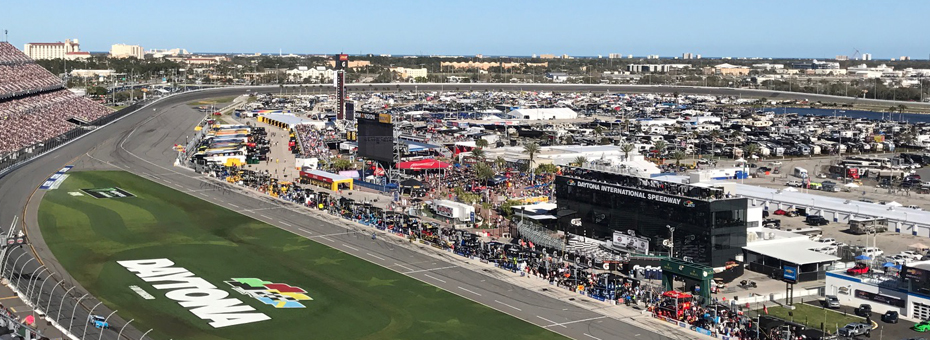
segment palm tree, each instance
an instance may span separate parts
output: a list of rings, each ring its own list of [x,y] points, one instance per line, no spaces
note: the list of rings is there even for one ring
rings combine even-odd
[[[605,129],[603,126],[598,125],[594,127],[593,130],[595,137],[602,135],[604,133]]]
[[[481,147],[471,150],[471,155],[479,162],[483,162],[486,156],[485,152]]]
[[[715,129],[710,132],[710,136],[712,145],[711,149],[712,155],[712,159],[715,155],[715,147],[716,141],[720,134],[718,130]]]
[[[625,143],[621,145],[620,149],[624,154],[624,161],[629,161],[629,154],[634,150],[635,146],[631,143]]]
[[[664,153],[664,151],[668,144],[663,140],[659,140],[653,143],[653,147],[656,151],[656,153],[657,157],[661,158],[661,157]]]
[[[676,163],[676,167],[680,167],[680,162],[684,157],[685,159],[685,154],[681,151],[679,150],[675,150],[671,155],[672,158],[675,159]]]
[[[533,169],[535,162],[535,157],[540,151],[540,147],[538,143],[532,143],[524,144],[524,148],[523,152],[528,155],[529,159],[528,170],[531,175],[531,181],[535,181],[535,173]]]
[[[744,157],[751,162],[753,162],[752,156],[757,153],[758,153],[760,149],[758,144],[754,143],[747,145],[744,149]]]
[[[582,156],[579,156],[574,159],[573,164],[580,167],[587,163],[587,161],[586,157]]]
[[[495,173],[491,167],[485,163],[476,164],[474,169],[476,178],[484,182],[485,186],[487,186],[490,179],[494,177]]]
[[[489,144],[489,143],[486,139],[480,138],[475,141],[477,147],[480,148],[484,148],[488,146]]]
[[[497,165],[498,169],[502,170],[506,164],[507,163],[505,159],[501,156],[498,156],[495,160],[495,164]]]

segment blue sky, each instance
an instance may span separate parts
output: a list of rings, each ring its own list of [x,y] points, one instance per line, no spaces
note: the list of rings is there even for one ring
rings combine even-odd
[[[853,54],[854,48],[878,58],[896,58],[903,55],[924,59],[930,54],[930,39],[922,17],[930,12],[930,1],[710,1],[552,1],[548,0],[390,1],[290,1],[286,0],[246,1],[189,0],[133,1],[30,1],[7,1],[0,11],[0,29],[10,30],[10,42],[21,48],[23,43],[63,41],[68,38],[79,38],[84,51],[107,51],[113,43],[140,44],[146,49],[183,47],[193,52],[277,52],[280,48],[286,53],[372,53],[376,54],[519,55],[544,54],[595,55],[613,53],[672,56],[687,52],[717,57],[830,57]]]

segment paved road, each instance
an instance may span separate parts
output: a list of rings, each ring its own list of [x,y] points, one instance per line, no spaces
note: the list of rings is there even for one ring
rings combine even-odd
[[[371,232],[352,225],[251,192],[215,183],[188,170],[171,166],[175,152],[170,147],[191,134],[191,128],[202,116],[187,107],[186,102],[207,96],[227,96],[245,93],[245,89],[221,89],[203,93],[182,94],[157,103],[34,161],[0,179],[0,193],[4,201],[0,208],[0,225],[8,225],[14,216],[23,213],[25,204],[37,186],[50,174],[69,163],[84,169],[116,168],[127,170],[222,206],[229,208],[372,262],[564,335],[578,339],[640,339],[694,338],[696,333],[684,333],[678,328],[667,328],[646,317],[620,320],[608,312],[601,313],[579,306],[580,302],[551,296],[516,285],[501,271],[484,269],[482,264],[468,262],[458,256],[440,255],[430,249],[402,246],[399,241],[385,236],[373,241],[369,236]],[[28,247],[15,250],[7,262],[15,265],[16,271],[28,274],[37,273],[32,280],[23,279],[20,285],[33,296],[41,295],[39,306],[51,304],[51,315],[56,316],[56,310],[65,310],[61,319],[71,319],[76,323],[72,331],[81,334],[88,309],[97,304],[93,297],[85,297],[80,307],[74,308],[77,298],[83,294],[78,286],[65,298],[65,289],[76,287],[76,283],[54,260],[54,256],[43,245],[35,224],[36,197],[26,213],[26,225],[38,253],[43,261],[32,260]],[[115,331],[127,322],[115,316],[109,319],[116,329],[102,333],[103,338],[116,339]],[[122,335],[137,339],[143,333],[129,326]],[[93,313],[106,316],[111,311],[101,304]],[[64,281],[58,285],[37,283],[46,281],[48,272],[54,272],[51,282]],[[92,328],[87,330],[88,338],[99,335]],[[76,310],[74,319],[67,314],[68,309]],[[49,270],[38,267],[42,261]]]

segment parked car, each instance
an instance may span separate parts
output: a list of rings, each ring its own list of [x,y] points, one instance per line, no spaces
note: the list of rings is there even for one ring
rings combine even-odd
[[[851,323],[838,330],[838,335],[846,337],[851,337],[861,335],[869,334],[871,329],[871,325],[868,325],[864,323]]]
[[[916,331],[921,332],[925,332],[930,331],[930,321],[926,320],[924,320],[914,325],[913,328]]]
[[[871,313],[872,309],[870,304],[860,304],[860,306],[856,308],[855,307],[854,313],[859,316],[866,317],[871,315]]]
[[[805,221],[808,225],[817,226],[821,226],[829,224],[829,220],[820,215],[807,215]],[[835,244],[835,239],[834,242]]]
[[[108,329],[109,327],[108,323],[107,323],[105,318],[99,315],[92,315],[94,314],[88,316],[88,322],[94,326],[95,328],[102,329]]]
[[[918,252],[910,251],[903,251],[899,254],[905,256],[906,256],[916,261],[921,259],[923,257],[922,255],[917,253]]]
[[[875,258],[884,254],[884,253],[881,249],[874,247],[867,247],[862,250],[862,255],[865,255],[870,257]]]
[[[774,215],[786,215],[787,213],[787,211],[782,209],[778,209],[773,212]]]
[[[819,240],[820,243],[831,244],[831,245],[836,244],[836,239],[834,238],[823,238]]]
[[[846,272],[847,274],[852,275],[862,275],[868,273],[870,269],[870,267],[864,263],[858,263],[852,268],[848,268]]]
[[[887,311],[882,315],[881,319],[883,322],[890,323],[898,323],[899,317],[899,315],[897,311]]]
[[[826,295],[825,298],[824,302],[824,306],[828,308],[838,308],[840,307],[840,303],[838,299],[835,295]]]
[[[895,254],[897,255],[890,256],[888,262],[892,262],[899,265],[905,265],[915,260],[907,256],[900,254]]]
[[[784,185],[791,187],[800,187],[803,185],[801,181],[789,181]]]

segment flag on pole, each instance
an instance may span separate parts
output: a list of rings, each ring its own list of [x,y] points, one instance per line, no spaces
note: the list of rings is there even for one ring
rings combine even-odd
[[[763,311],[767,316],[768,314],[767,306],[763,305]]]

